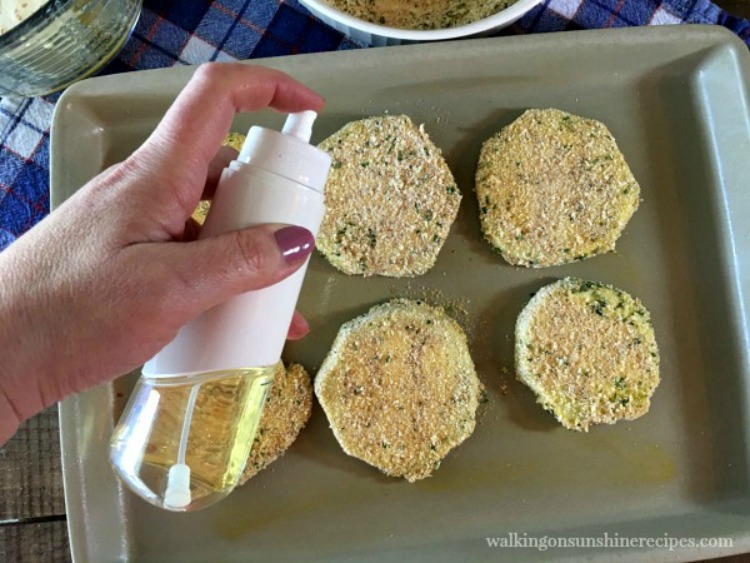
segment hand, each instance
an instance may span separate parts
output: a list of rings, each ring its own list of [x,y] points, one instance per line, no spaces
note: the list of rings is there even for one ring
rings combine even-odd
[[[222,169],[235,154],[219,148],[236,113],[270,107],[283,112],[322,109],[322,97],[278,71],[245,65],[213,63],[199,67],[151,136],[127,160],[104,171],[0,255],[0,444],[6,442],[23,420],[67,396],[131,371],[152,357],[175,336],[179,328],[200,313],[240,292],[266,287],[290,275],[304,262],[314,246],[312,234],[304,228],[284,225],[259,226],[209,239],[192,240],[186,223],[201,197],[211,195]],[[290,328],[290,337],[300,337],[309,330],[302,316],[296,315]]]

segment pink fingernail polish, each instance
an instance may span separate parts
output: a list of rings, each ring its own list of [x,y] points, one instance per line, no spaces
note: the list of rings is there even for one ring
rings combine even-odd
[[[314,248],[315,242],[314,237],[310,231],[302,227],[296,226],[290,226],[277,230],[274,234],[275,239],[284,258],[288,264],[293,265],[305,260],[311,253]]]

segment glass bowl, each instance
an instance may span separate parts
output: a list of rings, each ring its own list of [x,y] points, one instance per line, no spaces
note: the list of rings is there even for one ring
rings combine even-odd
[[[38,96],[59,90],[101,69],[121,48],[129,36],[140,14],[142,0],[49,0],[30,16],[0,36],[0,95]],[[22,4],[25,0],[1,0],[5,2]]]

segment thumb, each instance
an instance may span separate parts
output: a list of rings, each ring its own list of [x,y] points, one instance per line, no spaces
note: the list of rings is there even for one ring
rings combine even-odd
[[[264,288],[279,282],[295,272],[306,260],[314,248],[314,237],[310,231],[302,227],[276,224],[257,226],[187,243],[172,243],[168,255],[161,254],[161,260],[167,259],[167,272],[173,282],[179,285],[172,295],[179,295],[183,310],[190,316],[198,314],[240,293]]]

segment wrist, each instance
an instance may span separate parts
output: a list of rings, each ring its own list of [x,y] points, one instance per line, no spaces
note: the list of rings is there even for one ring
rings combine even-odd
[[[33,340],[33,333],[28,330],[28,305],[24,292],[17,289],[24,284],[18,282],[13,261],[11,261],[13,248],[5,250],[0,258],[0,344],[4,351],[0,369],[0,445],[10,439],[23,421],[35,413],[33,395],[38,394],[38,386],[32,374],[40,373],[38,365],[32,365],[32,359],[39,355],[28,353],[27,347]]]
[[[0,382],[0,446],[4,445],[16,432],[22,422],[17,412],[15,407],[10,399],[6,394]]]

